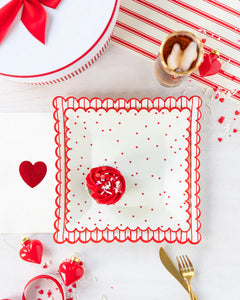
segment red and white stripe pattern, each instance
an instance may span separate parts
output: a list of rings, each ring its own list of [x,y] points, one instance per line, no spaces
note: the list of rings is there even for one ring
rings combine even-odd
[[[206,87],[210,87],[215,91],[230,95],[235,99],[240,100],[240,25],[239,21],[240,13],[240,0],[231,0],[227,6],[225,0],[201,0],[197,1],[193,0],[121,0],[120,12],[112,38],[114,42],[133,51],[138,53],[151,60],[155,59],[158,53],[160,44],[168,34],[174,31],[185,30],[195,33],[204,43],[204,49],[207,54],[213,49],[217,49],[221,52],[220,60],[222,64],[222,69],[218,74],[207,77],[200,77],[199,73],[195,72],[191,77],[196,81]]]
[[[107,47],[111,39],[111,37],[109,37],[107,41],[95,56],[87,63],[80,67],[74,71],[62,77],[57,78],[49,81],[37,82],[32,83],[26,82],[25,83],[25,84],[34,85],[34,86],[39,85],[50,85],[55,83],[59,83],[72,78],[80,74],[87,69],[95,62],[97,61],[99,57],[103,54]]]

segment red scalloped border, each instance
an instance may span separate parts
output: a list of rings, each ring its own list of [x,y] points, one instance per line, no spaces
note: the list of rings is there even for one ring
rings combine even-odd
[[[144,98],[140,100],[134,98],[127,100],[122,98],[115,100],[108,98],[102,100],[98,98],[93,98],[90,100],[84,97],[77,99],[73,97],[66,98],[60,97],[56,97],[53,101],[55,125],[54,128],[56,133],[55,140],[57,146],[55,152],[57,157],[56,164],[57,171],[56,176],[57,184],[56,189],[57,197],[55,202],[57,207],[55,211],[56,220],[54,223],[54,227],[56,231],[54,234],[54,240],[58,243],[63,243],[65,242],[74,243],[78,241],[85,243],[91,241],[96,243],[102,241],[111,242],[115,240],[121,242],[127,241],[136,242],[140,240],[144,242],[151,242],[149,241],[161,242],[165,241],[172,243],[176,241],[182,244],[189,242],[193,244],[199,243],[201,239],[200,228],[201,228],[200,217],[200,208],[199,210],[200,200],[199,196],[200,188],[199,183],[200,175],[198,170],[200,166],[199,156],[200,152],[199,144],[200,142],[200,136],[199,134],[201,127],[199,122],[201,117],[200,107],[202,102],[199,96],[193,96],[189,98],[182,96],[177,99],[173,97],[168,97],[165,100],[159,97],[152,100],[148,98]],[[154,101],[159,100],[164,102],[164,108],[172,109],[177,108],[174,104],[173,108],[171,102],[173,99],[176,103],[181,100],[181,106],[183,97],[188,103],[193,102],[194,97],[198,97],[197,118],[195,121],[197,126],[196,135],[196,166],[195,170],[197,191],[195,195],[196,199],[196,216],[197,227],[195,233],[198,239],[194,241],[186,235],[192,230],[190,221],[191,215],[189,212],[190,206],[190,202],[188,202],[189,205],[187,209],[189,216],[188,220],[190,227],[186,233],[180,229],[176,231],[169,229],[164,231],[159,228],[156,230],[152,230],[149,228],[142,230],[138,227],[134,230],[127,228],[123,230],[117,228],[114,230],[107,229],[101,230],[97,229],[92,231],[86,229],[82,231],[74,230],[76,231],[71,232],[66,229],[64,224],[62,235],[61,241],[57,235],[62,233],[59,225],[61,218],[60,214],[61,184],[61,154],[60,150],[61,146],[60,141],[60,134],[59,125],[60,121],[58,115],[58,101],[62,100],[62,108],[64,102],[68,104],[70,101],[78,104],[76,109],[81,108],[86,111],[90,108],[95,110],[104,109],[107,111],[110,109],[124,109],[126,105],[135,100],[135,106],[126,109],[135,109],[138,110],[145,109],[149,110],[149,103],[154,109],[158,109],[154,105]],[[109,99],[114,104],[110,107],[104,107],[105,102],[108,103]],[[189,186],[190,184],[189,179],[191,175],[187,170],[188,176],[186,180]],[[191,126],[192,122],[190,122],[190,126],[187,130],[189,133],[189,138],[191,135]],[[66,204],[64,214],[65,221],[68,210]],[[186,149],[188,153],[187,161],[189,166],[190,151]],[[96,108],[97,101],[101,101],[101,106]],[[147,100],[148,105],[142,106],[142,102]],[[68,192],[67,182],[69,179],[66,180],[66,196]],[[170,101],[170,107],[165,105],[167,101]],[[84,101],[84,106],[80,106],[80,101]],[[125,238],[119,238],[125,232]],[[184,234],[186,234],[185,240],[181,239]],[[124,101],[124,107],[121,106],[121,101]],[[67,166],[67,158],[65,161],[65,166]],[[72,235],[73,241],[68,237]],[[92,106],[92,102],[96,102],[94,106]],[[65,238],[65,232],[69,234]],[[182,109],[188,107],[183,105]],[[138,103],[141,107],[136,107]],[[66,124],[66,120],[64,123],[64,129]],[[89,106],[86,106],[86,100]],[[76,232],[78,233],[78,237],[76,237]],[[67,141],[65,139],[65,147]],[[190,146],[190,140],[188,139],[189,144]],[[190,196],[187,190],[189,199]],[[67,108],[74,108],[71,106]],[[92,236],[94,232],[95,237]]]

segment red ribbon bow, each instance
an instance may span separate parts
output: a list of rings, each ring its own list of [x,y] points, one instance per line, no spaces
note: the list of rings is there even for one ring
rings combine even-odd
[[[23,5],[22,15],[21,16],[21,20],[29,32],[37,39],[45,45],[45,38],[46,16],[46,12],[42,5],[42,4],[49,7],[54,9],[57,7],[61,0],[12,0],[0,9],[0,42],[3,40],[20,9]]]

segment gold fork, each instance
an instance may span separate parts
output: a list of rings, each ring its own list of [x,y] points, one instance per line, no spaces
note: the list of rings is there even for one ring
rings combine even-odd
[[[187,282],[188,286],[188,290],[190,297],[191,300],[197,299],[197,298],[192,291],[191,285],[190,282],[192,278],[193,278],[195,274],[193,266],[190,260],[187,255],[181,255],[183,256],[176,257],[178,264],[179,270],[182,276]]]

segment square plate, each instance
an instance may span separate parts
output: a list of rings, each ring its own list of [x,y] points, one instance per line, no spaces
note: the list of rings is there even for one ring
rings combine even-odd
[[[170,97],[166,99],[158,98],[153,100],[146,98],[142,99],[118,100],[94,98],[90,100],[86,98],[78,99],[57,97],[53,101],[57,149],[57,188],[55,234],[55,241],[61,243],[66,241],[73,243],[77,241],[86,242],[90,241],[99,242],[103,240],[110,242],[114,240],[123,241],[129,240],[134,242],[140,240],[147,242],[153,240],[157,242],[167,241],[184,243],[188,241],[192,243],[197,243],[201,240],[199,219],[200,213],[199,206],[200,200],[198,194],[200,189],[198,184],[199,176],[199,161],[200,123],[199,125],[201,100],[198,96],[187,98],[183,96],[177,99]],[[105,205],[97,204],[88,194],[85,182],[86,176],[92,168],[105,165],[119,169],[126,181],[126,190],[122,198],[115,205]]]

